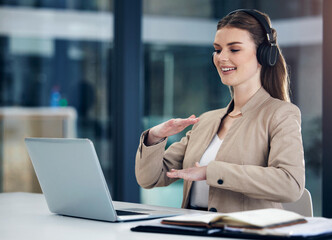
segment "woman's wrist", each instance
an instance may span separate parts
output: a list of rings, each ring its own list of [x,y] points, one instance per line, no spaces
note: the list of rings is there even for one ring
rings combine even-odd
[[[150,129],[147,134],[145,144],[148,146],[155,145],[163,141],[164,139],[165,141],[165,137],[161,138],[160,137],[156,137],[152,134],[154,133],[151,133],[151,129]]]

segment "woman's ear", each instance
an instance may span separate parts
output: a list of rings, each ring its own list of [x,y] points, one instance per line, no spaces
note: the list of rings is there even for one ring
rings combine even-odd
[[[213,52],[212,55],[212,63],[215,68],[216,66],[214,62],[214,58],[215,52]]]

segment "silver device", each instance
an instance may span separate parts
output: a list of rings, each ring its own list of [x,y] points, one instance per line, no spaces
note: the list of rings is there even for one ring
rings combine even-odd
[[[180,215],[174,211],[156,211],[145,208],[139,209],[137,204],[133,204],[133,208],[117,210],[114,207],[111,196],[104,177],[93,143],[88,139],[43,138],[26,138],[25,141],[32,163],[50,211],[54,213],[69,216],[114,222],[146,219]],[[135,211],[128,211],[131,209],[135,209]]]

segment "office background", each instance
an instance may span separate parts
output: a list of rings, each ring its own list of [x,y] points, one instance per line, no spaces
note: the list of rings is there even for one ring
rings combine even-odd
[[[114,200],[118,200],[179,207],[182,199],[182,181],[177,182],[169,187],[147,190],[141,189],[137,184],[134,174],[135,154],[141,131],[171,118],[198,115],[209,110],[224,107],[230,99],[228,88],[222,85],[218,75],[211,63],[212,46],[217,21],[232,10],[240,8],[254,8],[269,14],[278,33],[278,41],[289,65],[291,79],[292,101],[301,108],[302,116],[302,129],[306,166],[306,186],[312,194],[315,216],[323,215],[332,217],[332,209],[325,204],[331,199],[332,189],[326,183],[332,178],[322,170],[332,166],[328,160],[331,137],[321,134],[331,132],[331,127],[322,124],[331,119],[328,103],[332,100],[322,94],[332,89],[327,80],[330,72],[323,72],[323,48],[323,38],[329,30],[323,27],[328,20],[323,13],[331,4],[323,0],[137,0],[93,0],[89,1],[69,0],[0,0],[0,191],[5,192],[23,191],[30,192],[41,192],[26,152],[23,140],[26,136],[45,137],[75,137],[90,138],[94,143],[108,184]],[[169,139],[168,145],[184,136],[180,134]]]

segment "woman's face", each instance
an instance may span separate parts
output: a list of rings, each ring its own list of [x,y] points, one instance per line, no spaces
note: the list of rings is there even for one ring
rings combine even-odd
[[[248,87],[253,86],[250,84],[260,84],[260,74],[261,66],[258,62],[256,56],[256,46],[248,31],[232,27],[225,27],[220,29],[216,33],[214,43],[215,52],[213,60],[223,84],[236,88],[241,86]]]

